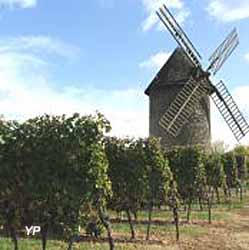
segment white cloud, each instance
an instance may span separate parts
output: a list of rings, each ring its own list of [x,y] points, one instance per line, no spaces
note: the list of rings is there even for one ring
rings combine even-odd
[[[142,68],[147,68],[153,70],[158,70],[163,66],[170,56],[171,54],[171,52],[167,52],[161,51],[156,54],[151,56],[148,60],[146,60],[138,65]]]
[[[249,63],[249,53],[248,53],[246,55],[245,53],[245,58]]]
[[[190,11],[186,9],[183,9],[177,13],[175,19],[176,17],[177,22],[180,24],[184,23],[187,18],[189,17],[190,13]]]
[[[148,116],[146,106],[146,99],[142,90],[138,89],[111,90],[97,89],[83,83],[81,89],[70,84],[65,84],[59,89],[53,87],[55,82],[51,82],[49,68],[51,61],[47,61],[38,54],[33,53],[33,50],[38,49],[46,52],[46,46],[40,46],[41,44],[37,42],[27,43],[25,46],[32,49],[23,50],[23,44],[13,43],[14,47],[9,44],[2,41],[0,48],[0,114],[4,114],[4,117],[24,120],[25,119],[46,113],[51,114],[70,114],[77,112],[84,114],[94,113],[96,109],[104,114],[111,122],[113,129],[111,134],[119,136],[146,136],[148,132]],[[60,54],[56,49],[52,49],[50,53]],[[36,39],[31,41],[37,41]]]
[[[218,20],[224,22],[228,22],[235,21],[247,18],[249,18],[249,1],[247,0],[209,0],[209,4],[207,9],[209,14],[214,17]]]
[[[16,51],[20,52],[21,51],[26,53],[27,52],[31,51],[35,54],[39,53],[46,54],[55,54],[65,58],[72,59],[78,56],[80,52],[80,49],[75,46],[71,45],[68,44],[58,39],[52,38],[47,36],[43,36],[39,35],[41,36],[22,36],[14,38],[8,38],[1,41],[0,42],[0,53],[8,52],[12,53]]]
[[[31,8],[36,6],[37,2],[36,0],[0,0],[0,6],[2,6],[12,8],[16,7],[23,8]]]
[[[237,142],[229,128],[223,119],[221,115],[218,110],[213,103],[211,103],[211,107],[212,135],[213,141],[223,141],[231,147],[235,145],[236,145]],[[239,108],[246,119],[248,122],[249,120],[249,105],[248,101],[249,91],[249,85],[244,85],[246,86],[240,86],[236,88],[232,91],[232,95]],[[249,144],[249,134],[247,134],[241,142],[243,144]]]
[[[147,16],[147,18],[143,21],[142,26],[143,31],[147,31],[154,27],[155,25],[160,31],[161,24],[155,12],[157,10],[164,4],[166,4],[168,8],[171,8],[176,10],[176,18],[179,23],[183,23],[190,13],[184,6],[184,4],[182,0],[142,0],[142,3],[145,9]]]

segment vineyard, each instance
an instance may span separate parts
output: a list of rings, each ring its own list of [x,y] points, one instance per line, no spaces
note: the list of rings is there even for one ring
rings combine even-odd
[[[141,249],[196,249],[200,250],[213,249],[249,249],[248,233],[249,217],[248,205],[249,199],[248,191],[249,151],[247,147],[239,146],[227,153],[214,146],[208,153],[202,146],[173,148],[167,152],[162,149],[158,140],[154,138],[136,139],[123,139],[107,136],[112,127],[102,114],[97,113],[92,116],[82,116],[75,114],[69,117],[44,115],[23,122],[0,120],[0,230],[0,250],[17,250],[40,249],[44,250],[75,249],[121,249],[126,250]],[[27,236],[25,229],[34,225],[42,227],[40,233],[34,236]]]

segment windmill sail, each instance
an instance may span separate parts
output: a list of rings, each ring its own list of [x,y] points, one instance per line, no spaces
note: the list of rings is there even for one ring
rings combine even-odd
[[[215,86],[216,87],[216,91],[211,95],[211,97],[221,114],[229,127],[234,135],[238,142],[249,132],[249,126],[239,109],[229,92],[222,80]]]
[[[158,124],[163,128],[170,134],[175,137],[178,135],[182,127],[187,123],[190,116],[194,111],[196,106],[203,97],[209,94],[210,89],[209,88],[209,83],[207,83],[206,79],[199,82],[196,81],[191,77],[189,81],[185,84],[183,88],[179,93],[166,112],[161,118]]]
[[[222,66],[238,45],[239,43],[239,38],[236,29],[234,28],[230,34],[227,37],[215,51],[209,59],[210,63],[210,65],[207,70],[213,72],[214,75],[219,71]]]
[[[187,36],[186,34],[177,22],[174,17],[169,10],[164,4],[163,7],[158,9],[160,10],[156,12],[158,16],[162,22],[169,31],[174,38],[178,44],[183,50],[189,59],[190,59],[194,66],[199,67],[201,66],[200,60],[201,58],[200,54],[198,52]]]

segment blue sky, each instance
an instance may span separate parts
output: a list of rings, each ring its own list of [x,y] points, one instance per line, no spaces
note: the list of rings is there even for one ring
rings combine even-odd
[[[248,72],[249,62],[249,0],[94,0],[89,1],[77,0],[68,1],[58,0],[0,0],[0,112],[9,118],[25,119],[43,113],[69,114],[77,111],[83,114],[98,110],[104,113],[111,122],[113,127],[113,134],[120,136],[148,136],[148,99],[142,92],[177,45],[165,29],[159,23],[155,11],[162,3],[166,3],[175,15],[195,45],[203,56],[203,63],[207,66],[207,58],[235,25],[240,35],[240,45],[218,74],[216,80],[224,79],[244,113],[248,117],[249,76]],[[213,140],[223,140],[227,143],[234,145],[235,141],[216,110],[212,107]],[[249,141],[246,137],[245,142]]]

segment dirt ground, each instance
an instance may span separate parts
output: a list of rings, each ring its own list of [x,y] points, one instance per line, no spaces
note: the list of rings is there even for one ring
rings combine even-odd
[[[249,206],[242,209],[233,212],[229,221],[223,222],[215,222],[211,225],[208,225],[207,235],[206,233],[204,236],[198,237],[194,239],[182,239],[180,243],[178,244],[172,242],[171,246],[168,245],[165,249],[180,250],[249,250]],[[207,225],[204,226],[207,227]]]

